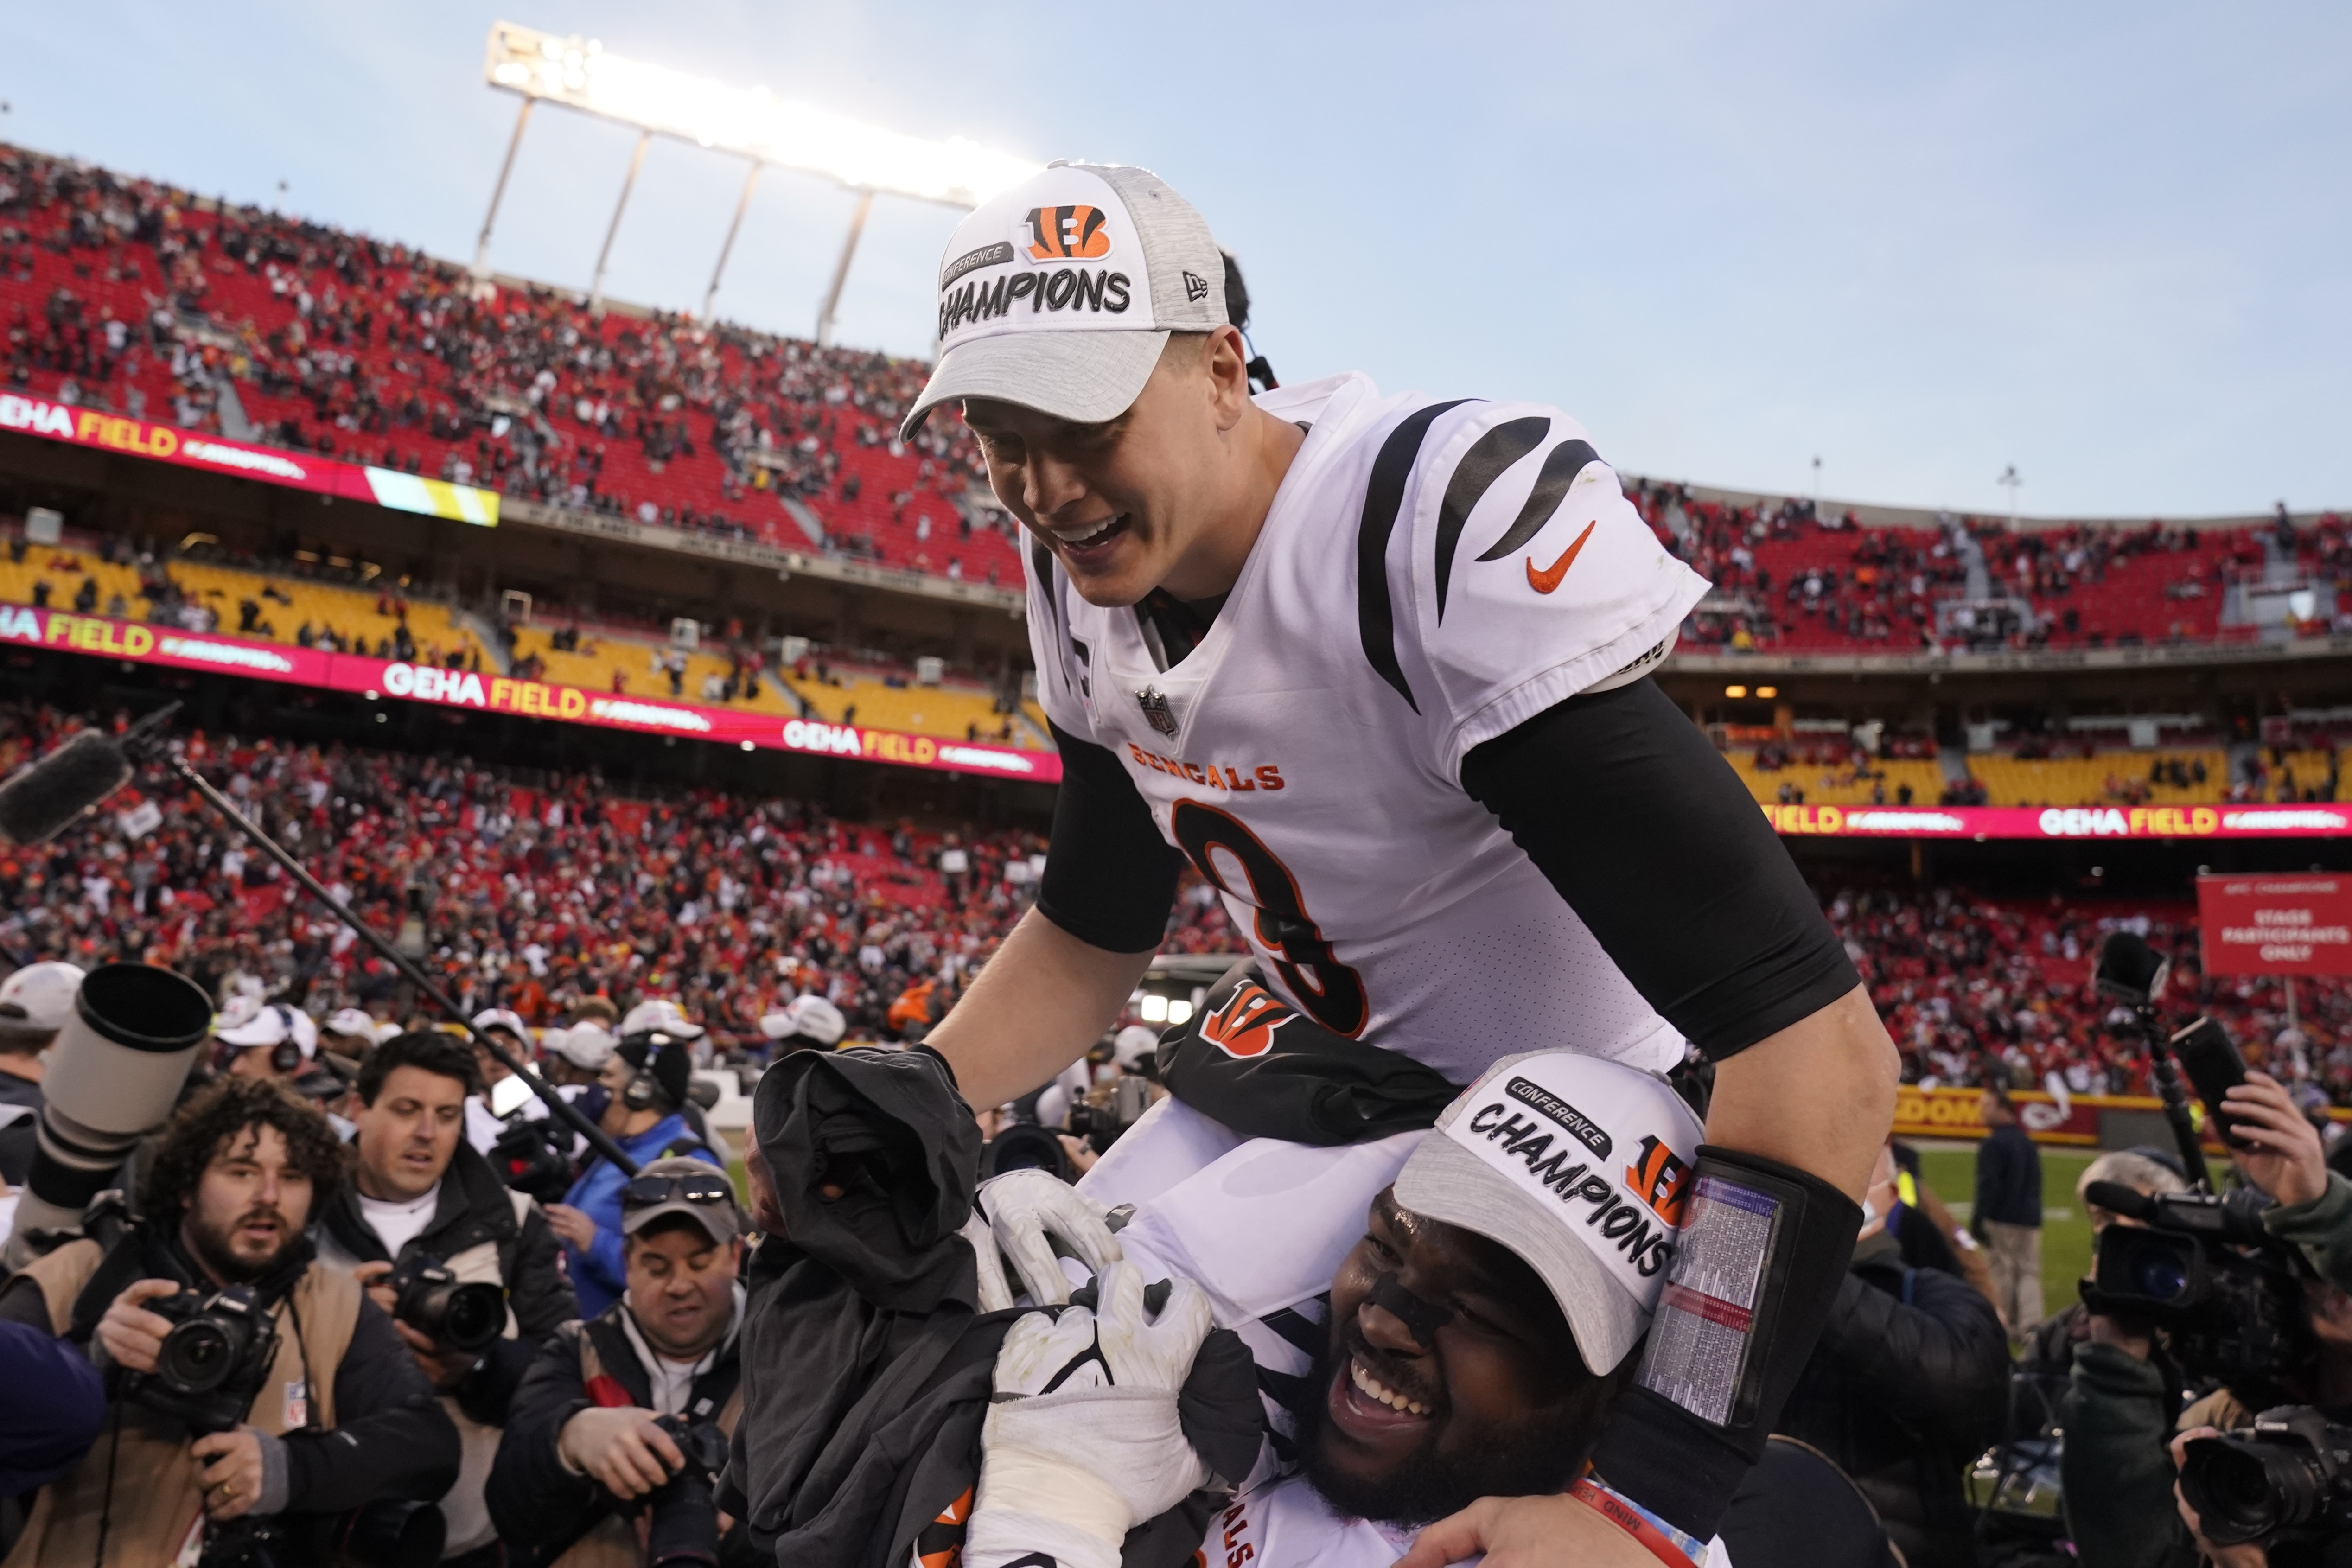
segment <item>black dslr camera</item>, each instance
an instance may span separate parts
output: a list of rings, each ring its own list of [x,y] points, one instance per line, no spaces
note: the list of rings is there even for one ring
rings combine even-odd
[[[713,1489],[714,1479],[728,1459],[729,1439],[716,1426],[663,1415],[656,1422],[674,1440],[686,1462],[683,1468],[646,1500],[650,1517],[646,1562],[653,1568],[674,1564],[716,1565],[719,1561],[718,1510]]]
[[[2172,1352],[2189,1375],[2221,1381],[2248,1404],[2263,1405],[2293,1397],[2284,1384],[2309,1364],[2316,1349],[2308,1326],[2302,1260],[2296,1250],[2272,1237],[2260,1220],[2268,1200],[2247,1189],[2221,1195],[2197,1193],[2147,1195],[2118,1184],[2093,1183],[2085,1194],[2087,1203],[2140,1221],[2147,1228],[2112,1225],[2101,1230],[2095,1246],[2093,1280],[2083,1289],[2084,1303],[2095,1312],[2133,1320],[2164,1330]]]
[[[275,1361],[278,1338],[272,1310],[250,1289],[233,1285],[209,1296],[191,1288],[147,1303],[147,1310],[173,1322],[160,1346],[153,1373],[125,1374],[125,1396],[157,1413],[179,1419],[200,1435],[226,1431],[240,1426]]]
[[[435,1568],[446,1545],[446,1521],[436,1503],[383,1500],[340,1515],[247,1515],[208,1528],[198,1568]]]
[[[2183,1498],[2197,1513],[2205,1537],[2218,1546],[2257,1542],[2264,1546],[2326,1542],[2352,1531],[2352,1428],[2329,1423],[2316,1411],[2304,1405],[2265,1410],[2252,1427],[2188,1443],[2179,1479]]]
[[[498,1286],[487,1283],[461,1283],[438,1258],[418,1254],[397,1266],[385,1280],[395,1294],[395,1319],[439,1343],[464,1353],[479,1353],[502,1336],[506,1323],[505,1292]]]

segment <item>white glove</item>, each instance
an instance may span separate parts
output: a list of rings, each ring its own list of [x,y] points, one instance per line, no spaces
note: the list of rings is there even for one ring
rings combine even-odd
[[[984,1214],[976,1207],[960,1233],[974,1251],[978,1277],[977,1309],[983,1313],[1009,1309],[1015,1304],[1003,1268],[997,1239]]]
[[[1056,1318],[1033,1312],[1015,1322],[1000,1351],[994,1375],[995,1396],[983,1427],[983,1459],[964,1551],[966,1568],[996,1568],[1042,1550],[1067,1568],[1117,1568],[1123,1538],[1132,1527],[1168,1510],[1210,1480],[1210,1471],[1182,1436],[1176,1396],[1213,1322],[1209,1300],[1195,1283],[1179,1279],[1155,1321],[1145,1320],[1143,1276],[1136,1265],[1119,1260],[1097,1275],[1098,1308],[1068,1308]]]
[[[993,1230],[997,1245],[1012,1262],[1034,1304],[1066,1304],[1071,1289],[1048,1241],[1048,1235],[1061,1238],[1092,1274],[1124,1257],[1119,1244],[1105,1222],[1105,1209],[1072,1187],[1040,1169],[1007,1172],[981,1184],[977,1202]]]

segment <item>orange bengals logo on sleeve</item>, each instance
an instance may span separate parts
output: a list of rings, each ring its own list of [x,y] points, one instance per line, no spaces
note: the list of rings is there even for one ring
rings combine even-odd
[[[918,1533],[913,1552],[919,1568],[958,1568],[974,1497],[973,1489],[968,1488]]]
[[[1025,218],[1032,237],[1027,253],[1034,260],[1100,258],[1109,253],[1110,238],[1103,212],[1090,205],[1070,205],[1031,209]]]
[[[1199,1030],[1202,1037],[1233,1058],[1246,1058],[1261,1056],[1271,1050],[1275,1031],[1298,1016],[1256,984],[1244,984],[1223,1005],[1205,1016]]]
[[[1637,1160],[1626,1168],[1625,1179],[1636,1196],[1652,1208],[1666,1225],[1681,1225],[1691,1166],[1678,1157],[1655,1135],[1643,1138]]]

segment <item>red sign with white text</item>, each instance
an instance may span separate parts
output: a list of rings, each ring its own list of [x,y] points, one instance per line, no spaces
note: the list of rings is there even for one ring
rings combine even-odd
[[[1060,759],[1055,753],[638,697],[262,642],[20,605],[0,605],[0,647],[13,644],[135,662],[217,672],[446,707],[679,736],[761,749],[839,756],[906,766],[1055,784],[1061,777]]]
[[[2197,879],[2204,968],[2215,975],[2352,975],[2352,877],[2318,874],[2208,875]]]
[[[1782,836],[1966,839],[2111,840],[2197,838],[2301,838],[2352,836],[2352,805],[2232,805],[2216,804],[2158,806],[1992,807],[1762,805],[1760,808],[1776,831]]]

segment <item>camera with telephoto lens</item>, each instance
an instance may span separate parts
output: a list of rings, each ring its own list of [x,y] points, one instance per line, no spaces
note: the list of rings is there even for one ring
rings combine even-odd
[[[126,1375],[125,1396],[157,1413],[180,1419],[199,1435],[229,1430],[240,1426],[275,1362],[278,1338],[271,1309],[246,1286],[230,1286],[208,1296],[192,1288],[146,1303],[146,1310],[173,1322],[159,1347],[153,1372]]]
[[[1150,1081],[1138,1075],[1125,1075],[1093,1089],[1070,1106],[1066,1120],[1067,1130],[1099,1153],[1107,1153],[1118,1138],[1138,1121],[1152,1103]]]
[[[2352,1427],[2333,1424],[2308,1406],[2287,1406],[2263,1412],[2250,1427],[2187,1443],[2179,1477],[2182,1499],[2198,1515],[2202,1534],[2216,1546],[2253,1542],[2266,1546],[2323,1542],[2352,1532]]]
[[[400,1263],[385,1279],[395,1295],[394,1316],[398,1321],[443,1345],[465,1353],[479,1352],[497,1341],[504,1331],[507,1315],[504,1291],[495,1284],[460,1282],[439,1258],[419,1253]]]
[[[716,1564],[719,1560],[718,1509],[712,1485],[728,1458],[729,1439],[716,1426],[663,1415],[656,1422],[676,1444],[685,1460],[684,1467],[646,1498],[649,1522],[646,1562],[654,1568],[670,1564]]]
[[[2093,1183],[2084,1194],[2089,1204],[2141,1222],[2143,1227],[2111,1224],[2098,1232],[2093,1275],[2081,1295],[2089,1310],[2160,1328],[2173,1356],[2190,1378],[2217,1380],[2248,1405],[2267,1405],[2296,1397],[2288,1386],[2311,1367],[2317,1349],[2308,1325],[2305,1263],[2297,1249],[2270,1236],[2260,1216],[2269,1202],[2258,1193],[2145,1194],[2117,1183]]]

